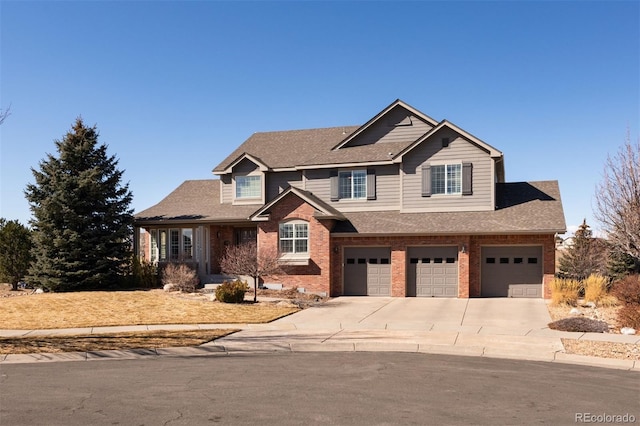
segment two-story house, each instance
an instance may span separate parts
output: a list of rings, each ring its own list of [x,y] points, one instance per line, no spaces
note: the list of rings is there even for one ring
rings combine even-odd
[[[345,295],[455,297],[550,297],[548,285],[555,271],[555,234],[565,232],[565,221],[557,181],[506,183],[502,152],[446,120],[438,122],[398,99],[361,126],[255,133],[212,170],[219,179],[186,181],[156,205],[136,214],[136,229],[145,228],[150,238],[145,256],[153,262],[182,261],[194,262],[202,279],[220,272],[219,260],[226,246],[255,240],[259,250],[277,246],[286,274],[268,280],[334,296]]]

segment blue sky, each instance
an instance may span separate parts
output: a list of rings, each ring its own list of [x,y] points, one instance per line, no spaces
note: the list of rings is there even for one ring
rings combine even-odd
[[[31,213],[22,192],[46,153],[55,153],[54,141],[62,138],[78,115],[100,130],[100,139],[119,160],[134,196],[133,208],[138,212],[156,203],[185,180],[212,178],[211,169],[254,132],[362,124],[398,97],[436,120],[447,119],[504,152],[507,181],[559,180],[568,226],[577,226],[584,218],[596,229],[592,208],[595,185],[601,178],[606,157],[623,144],[628,130],[635,141],[640,121],[640,1],[556,1],[288,2],[144,1],[72,2],[0,1],[0,7],[0,108],[11,106],[11,114],[0,128],[0,217],[28,222]]]

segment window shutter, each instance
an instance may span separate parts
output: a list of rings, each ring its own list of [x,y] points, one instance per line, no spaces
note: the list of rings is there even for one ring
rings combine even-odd
[[[428,165],[423,165],[422,168],[422,196],[425,197],[430,197],[431,195],[431,173],[430,166]]]
[[[339,199],[339,184],[338,171],[336,170],[331,170],[330,173],[330,197],[331,201],[338,201]]]
[[[366,187],[367,193],[367,200],[375,200],[376,198],[376,178],[375,169],[371,168],[370,168],[368,169],[367,170],[367,178],[366,183],[367,189]]]
[[[472,163],[463,163],[462,168],[462,195],[472,195]]]

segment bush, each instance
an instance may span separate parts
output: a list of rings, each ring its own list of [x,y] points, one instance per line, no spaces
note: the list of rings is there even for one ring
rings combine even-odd
[[[564,304],[573,306],[577,305],[578,296],[581,289],[581,285],[579,281],[572,279],[556,278],[549,284],[552,292],[551,298],[554,305],[560,305]]]
[[[156,265],[137,256],[133,257],[131,272],[131,282],[134,288],[157,288],[159,282],[158,271]]]
[[[592,274],[583,281],[584,295],[584,302],[593,302],[600,306],[613,306],[617,304],[617,299],[608,294],[608,279],[598,274]]]
[[[184,263],[170,263],[165,266],[162,272],[162,285],[172,285],[178,290],[186,292],[194,292],[199,282],[197,274],[194,268]]]
[[[612,293],[623,305],[635,305],[636,307],[640,307],[640,275],[629,275],[613,284]]]
[[[618,310],[617,320],[620,327],[630,327],[640,331],[640,305],[628,304]]]
[[[245,294],[249,289],[246,283],[240,280],[230,281],[231,282],[226,281],[222,284],[217,287],[215,293],[216,299],[221,302],[228,303],[243,303]]]
[[[601,333],[608,332],[609,328],[607,322],[590,319],[583,317],[572,317],[559,320],[548,324],[549,328],[555,330],[573,332],[592,332]]]

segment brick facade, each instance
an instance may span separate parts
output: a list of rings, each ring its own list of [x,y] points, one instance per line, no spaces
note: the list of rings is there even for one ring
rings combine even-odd
[[[332,257],[330,239],[331,241],[330,230],[334,225],[334,220],[318,220],[314,215],[317,211],[311,206],[295,195],[289,194],[270,209],[270,220],[266,222],[257,222],[258,228],[258,251],[262,247],[278,247],[278,241],[279,223],[291,220],[302,220],[308,223],[308,238],[309,260],[308,265],[283,265],[286,276],[270,277],[266,279],[282,283],[287,287],[293,287],[304,288],[306,292],[329,293],[330,274]]]

